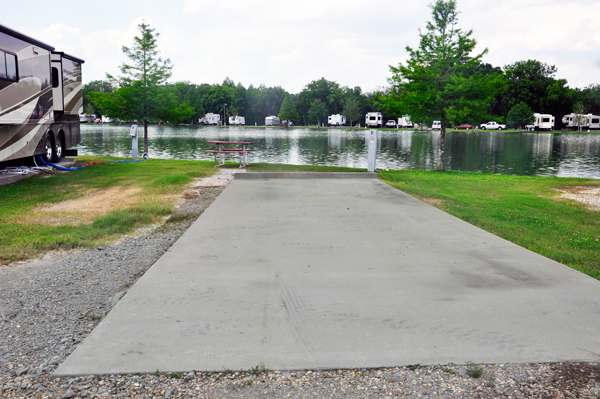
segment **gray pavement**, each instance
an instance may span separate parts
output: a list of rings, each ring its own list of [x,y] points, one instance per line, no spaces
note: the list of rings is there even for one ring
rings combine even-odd
[[[235,179],[193,225],[133,287],[105,319],[55,372],[56,376],[99,374],[197,371],[248,370],[258,365],[271,369],[308,369],[351,368],[475,362],[488,363],[508,363],[600,360],[600,282],[567,267],[522,248],[464,222],[375,179],[279,179]]]

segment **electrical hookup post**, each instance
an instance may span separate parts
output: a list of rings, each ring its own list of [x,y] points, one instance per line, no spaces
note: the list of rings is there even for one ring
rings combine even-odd
[[[376,166],[376,162],[377,140],[377,130],[371,130],[370,132],[368,146],[368,172],[375,172]]]
[[[135,124],[131,126],[130,134],[132,141],[131,147],[132,155],[132,159],[137,161],[138,157],[138,125]]]

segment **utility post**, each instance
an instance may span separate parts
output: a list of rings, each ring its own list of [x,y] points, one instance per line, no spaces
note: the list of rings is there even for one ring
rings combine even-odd
[[[224,111],[223,126],[226,126],[226,114],[225,112],[227,104],[226,102],[224,105]]]

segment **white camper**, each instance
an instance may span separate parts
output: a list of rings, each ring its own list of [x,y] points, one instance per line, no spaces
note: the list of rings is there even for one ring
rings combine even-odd
[[[562,123],[568,128],[576,131],[579,127],[579,123],[581,125],[581,129],[600,129],[600,116],[595,115],[591,114],[578,114],[573,113],[563,116]]]
[[[432,126],[432,130],[441,130],[441,121],[433,121]]]
[[[548,114],[544,114],[534,113],[535,119],[533,125],[527,125],[525,126],[527,130],[553,130],[555,122],[555,117]]]
[[[403,128],[413,128],[414,126],[412,122],[410,121],[410,117],[407,115],[402,116],[404,117],[398,118],[398,124],[397,122],[398,127]]]
[[[383,124],[383,116],[381,112],[370,112],[366,114],[365,121],[365,125],[367,128],[370,127],[381,127]]]
[[[281,122],[279,117],[275,116],[269,116],[265,118],[265,126],[279,126]]]
[[[218,125],[220,121],[220,114],[208,113],[205,116],[206,124],[213,125]]]
[[[237,116],[233,117],[229,117],[229,124],[232,125],[245,125],[245,117],[235,115]]]
[[[336,115],[332,115],[328,116],[328,124],[331,126],[344,126],[346,123],[346,117],[342,115],[338,114],[334,114]]]
[[[51,46],[4,26],[0,24],[0,162],[37,155],[41,155],[46,162],[58,162],[65,154],[67,149],[80,143],[80,116],[83,112],[82,101],[82,78],[81,73],[83,60],[57,51]],[[77,154],[72,149],[71,154]]]

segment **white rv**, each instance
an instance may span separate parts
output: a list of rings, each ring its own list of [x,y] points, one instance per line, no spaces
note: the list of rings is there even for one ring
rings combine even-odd
[[[204,118],[206,119],[206,124],[213,125],[218,125],[220,121],[220,114],[208,113],[207,113]]]
[[[525,126],[527,130],[553,130],[555,122],[555,117],[548,114],[544,114],[534,113],[535,119],[533,125],[527,125]]]
[[[342,115],[338,114],[334,114],[336,115],[332,115],[328,116],[328,124],[332,126],[344,126],[346,123],[346,117]]]
[[[237,116],[233,117],[229,117],[229,124],[232,125],[245,125],[245,117],[235,115]]]
[[[441,130],[441,121],[433,121],[432,126],[432,130]]]
[[[397,122],[398,127],[403,128],[413,128],[414,126],[412,122],[410,121],[410,117],[407,115],[402,116],[404,117],[398,118],[398,124]]]
[[[65,154],[65,150],[80,143],[80,121],[79,116],[82,112],[82,91],[81,68],[84,61],[64,53],[55,51],[54,47],[27,36],[0,24],[0,162],[37,155],[42,155],[47,162],[58,162]]]
[[[575,130],[579,128],[579,119],[581,119],[581,129],[600,129],[600,116],[595,115],[591,114],[576,114],[573,113],[563,116],[562,123],[568,128]]]
[[[381,127],[383,124],[383,116],[381,112],[370,112],[366,114],[365,121],[365,126],[368,127]]]
[[[265,126],[279,126],[281,122],[279,117],[275,116],[269,116],[265,118]]]

